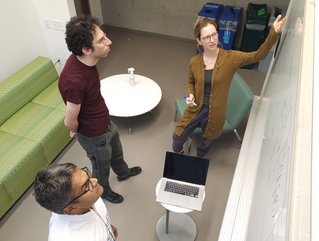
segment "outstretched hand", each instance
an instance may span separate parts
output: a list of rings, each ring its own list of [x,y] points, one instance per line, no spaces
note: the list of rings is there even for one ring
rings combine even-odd
[[[275,32],[278,33],[282,30],[283,26],[284,26],[287,19],[286,15],[285,17],[282,17],[282,15],[278,15],[276,19],[273,24]]]

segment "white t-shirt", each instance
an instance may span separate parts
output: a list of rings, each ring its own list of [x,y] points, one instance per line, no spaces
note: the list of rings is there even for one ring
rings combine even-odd
[[[100,197],[93,205],[93,209],[88,212],[84,214],[78,215],[72,215],[60,214],[52,213],[49,226],[49,235],[48,240],[51,241],[114,241],[115,239],[112,231],[110,219],[108,215],[107,210],[104,203]]]

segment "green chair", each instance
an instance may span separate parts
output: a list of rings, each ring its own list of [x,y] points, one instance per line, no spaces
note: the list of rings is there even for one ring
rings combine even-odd
[[[234,132],[238,140],[243,141],[237,130],[237,128],[242,121],[245,117],[247,113],[250,109],[253,101],[254,95],[249,87],[239,74],[235,73],[232,80],[229,91],[228,96],[227,111],[224,125],[223,129],[223,133]],[[175,100],[175,116],[174,120],[177,121],[183,114],[187,106],[186,102],[184,98]],[[198,126],[194,131],[191,136],[202,134],[202,130]]]

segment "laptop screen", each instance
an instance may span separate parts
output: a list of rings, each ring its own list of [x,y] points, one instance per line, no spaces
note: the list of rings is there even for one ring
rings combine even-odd
[[[163,176],[167,178],[182,181],[201,185],[205,185],[208,169],[209,164],[209,160],[204,158],[197,157],[179,154],[171,152],[166,152],[166,155]]]

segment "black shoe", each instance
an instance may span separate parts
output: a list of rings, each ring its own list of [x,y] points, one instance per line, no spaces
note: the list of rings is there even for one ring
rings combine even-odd
[[[104,193],[102,196],[102,198],[103,198],[112,203],[117,204],[123,202],[124,198],[119,194],[112,191],[108,193]]]
[[[119,176],[117,177],[119,181],[122,181],[128,179],[130,177],[135,176],[141,173],[142,170],[141,167],[138,166],[130,168],[130,173],[124,176]]]

